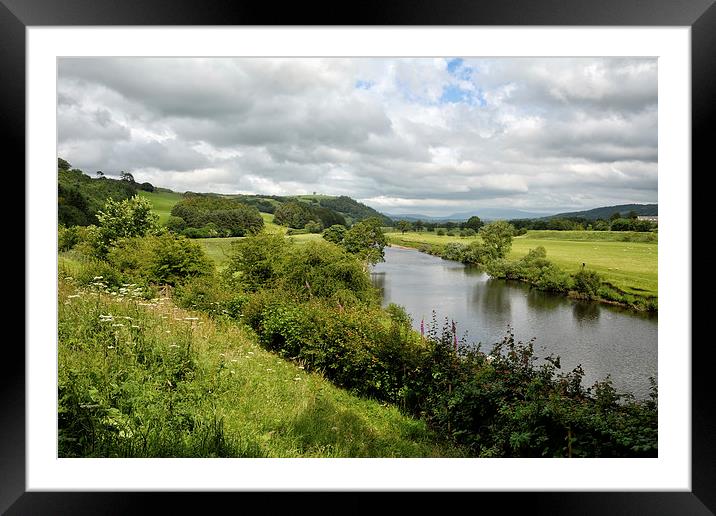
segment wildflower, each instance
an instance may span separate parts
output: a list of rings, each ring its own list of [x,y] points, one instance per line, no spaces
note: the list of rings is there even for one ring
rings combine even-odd
[[[97,276],[93,277],[93,280],[95,281],[103,279],[103,276]]]
[[[72,295],[68,296],[68,299],[78,298],[81,296],[78,294],[74,294],[76,295]]]
[[[132,325],[131,327],[136,329],[140,329],[140,326],[136,325]]]
[[[113,327],[122,327],[125,325],[121,323],[116,323],[111,326]]]

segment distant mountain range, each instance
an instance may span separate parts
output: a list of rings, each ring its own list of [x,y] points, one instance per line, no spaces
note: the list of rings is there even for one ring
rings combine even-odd
[[[581,217],[591,220],[600,218],[607,219],[615,212],[625,215],[631,211],[643,216],[652,215],[658,215],[658,204],[626,204],[621,205],[602,207],[582,211],[561,213],[549,215],[542,213],[525,211],[507,208],[488,208],[456,213],[446,216],[437,217],[420,214],[384,214],[395,220],[403,220],[414,221],[418,220],[429,221],[463,221],[473,216],[478,216],[481,220],[514,219],[543,219],[569,217]]]

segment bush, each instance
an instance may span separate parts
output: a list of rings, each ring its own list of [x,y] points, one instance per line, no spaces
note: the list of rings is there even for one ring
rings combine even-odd
[[[78,226],[74,226],[66,227],[62,225],[58,225],[58,251],[67,251],[75,247],[81,240],[78,228]]]
[[[322,235],[324,239],[328,241],[337,244],[341,244],[345,236],[346,230],[345,226],[339,225],[332,225],[323,231]]]
[[[457,261],[463,261],[465,256],[466,251],[468,247],[463,244],[455,242],[450,242],[444,246],[441,255],[442,259]]]
[[[439,236],[445,236],[446,232],[444,229],[440,228],[439,227],[436,231],[436,234]]]
[[[174,286],[192,277],[210,274],[213,270],[213,264],[204,253],[200,245],[182,236],[178,237],[168,233],[160,236],[135,237],[120,240],[108,253],[108,262],[134,280],[150,284],[166,284]]]
[[[319,232],[320,234],[323,229],[323,225],[319,222],[313,221],[308,221],[304,227],[304,229],[309,233],[318,234]]]
[[[585,295],[589,298],[593,298],[597,297],[597,294],[602,282],[600,275],[595,271],[584,268],[582,268],[579,272],[574,275],[574,289],[578,292]]]

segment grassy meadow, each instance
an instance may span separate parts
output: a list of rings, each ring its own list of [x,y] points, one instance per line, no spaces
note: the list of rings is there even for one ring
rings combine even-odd
[[[59,394],[63,407],[79,407],[80,414],[73,414],[77,432],[65,429],[60,438],[79,456],[207,456],[208,451],[229,457],[427,457],[460,456],[459,449],[440,444],[423,422],[403,415],[395,408],[353,395],[334,386],[318,374],[306,373],[301,365],[283,359],[261,348],[250,328],[177,308],[169,298],[136,299],[129,295],[111,295],[78,289],[71,278],[81,264],[61,256],[59,275]],[[91,449],[81,448],[86,425],[91,425],[96,438]]]
[[[542,245],[547,250],[547,258],[563,269],[571,273],[577,272],[583,263],[603,276],[604,280],[629,293],[658,296],[658,245],[656,235],[651,233],[579,231],[528,231],[527,234],[513,238],[509,259],[518,259],[526,255],[529,250]],[[392,232],[387,234],[389,240],[392,244],[416,247],[421,244],[442,245],[452,242],[467,244],[480,237],[439,236],[433,232]]]
[[[139,190],[138,195],[149,200],[152,204],[153,210],[159,217],[159,222],[163,224],[170,218],[172,207],[183,198],[183,194],[174,192],[150,192]]]

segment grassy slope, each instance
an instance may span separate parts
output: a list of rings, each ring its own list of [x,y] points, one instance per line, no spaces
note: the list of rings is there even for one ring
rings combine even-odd
[[[100,314],[112,314],[118,319],[128,315],[147,341],[153,343],[155,352],[170,353],[174,342],[184,342],[190,332],[192,349],[198,354],[199,373],[184,386],[190,393],[196,391],[198,401],[191,407],[199,414],[211,414],[224,421],[227,438],[239,440],[248,456],[283,457],[393,457],[416,456],[425,457],[458,456],[458,450],[438,444],[422,422],[403,416],[397,409],[354,396],[333,386],[317,374],[307,373],[298,366],[260,348],[251,332],[234,323],[214,321],[201,314],[187,312],[177,308],[168,299],[140,305],[135,301],[104,297],[98,303],[96,295],[81,291],[63,279],[69,271],[64,265],[71,265],[60,257],[59,323],[62,330],[59,345],[60,370],[93,371],[107,366],[107,342],[92,342],[98,339],[96,332],[88,332]],[[116,330],[115,344],[130,336],[129,329],[123,327]],[[216,386],[216,394],[210,397],[200,394],[208,382]],[[189,316],[198,317],[195,321],[184,319]],[[127,367],[118,360],[117,367]]]
[[[139,191],[138,194],[147,199],[152,203],[153,211],[159,215],[160,223],[164,224],[170,216],[172,207],[183,198],[182,194],[174,192],[153,192]]]
[[[644,235],[627,232],[588,232],[530,231],[525,235],[514,238],[510,259],[517,259],[527,254],[529,250],[541,245],[546,249],[548,259],[569,272],[576,272],[583,262],[590,268],[600,273],[606,281],[625,291],[645,295],[658,295],[658,247],[656,243],[632,242],[618,241],[624,238],[644,238]],[[404,234],[396,233],[388,234],[389,242],[399,245],[414,246],[418,243],[443,244],[450,242],[470,243],[474,238],[439,236],[432,232],[408,232]]]

